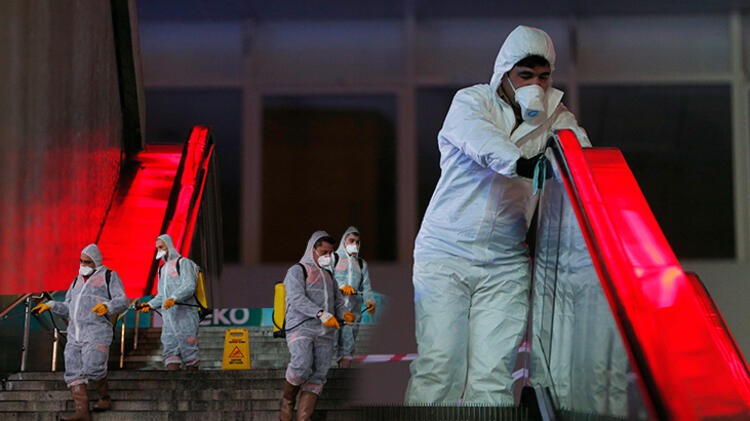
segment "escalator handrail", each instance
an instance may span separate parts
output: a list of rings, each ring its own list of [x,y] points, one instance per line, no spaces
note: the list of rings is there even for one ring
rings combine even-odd
[[[188,140],[185,144],[168,202],[160,233],[168,233],[172,238],[175,247],[182,256],[189,256],[202,196],[206,185],[208,169],[214,149],[213,141],[208,129],[203,126],[193,126]],[[154,288],[159,262],[154,260],[151,265],[147,282],[142,295],[151,295]]]
[[[737,370],[738,365],[746,368],[742,356],[725,352],[731,335],[718,335],[699,305],[700,301],[665,238],[619,150],[612,148],[598,148],[582,149],[572,130],[557,131],[551,146],[558,161],[564,183],[587,243],[601,283],[635,370],[640,377],[642,390],[653,416],[659,419],[697,419],[735,415],[750,416],[750,377],[745,369]]]

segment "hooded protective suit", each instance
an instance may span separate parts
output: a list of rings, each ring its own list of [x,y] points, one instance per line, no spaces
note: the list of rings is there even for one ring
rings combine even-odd
[[[438,137],[438,143],[441,154],[441,176],[426,212],[415,243],[413,277],[415,292],[415,321],[419,356],[411,365],[411,376],[405,398],[407,403],[435,403],[454,404],[462,399],[468,403],[513,405],[511,390],[515,352],[524,333],[528,310],[528,292],[530,281],[529,257],[525,237],[537,200],[530,180],[516,176],[516,161],[521,157],[528,158],[545,151],[546,142],[555,129],[572,128],[584,146],[590,146],[587,136],[561,102],[562,92],[550,87],[546,92],[546,120],[536,126],[523,121],[514,131],[516,117],[512,107],[497,92],[503,75],[522,59],[530,55],[542,55],[554,69],[555,53],[549,35],[538,29],[520,26],[511,32],[498,53],[490,85],[481,84],[462,89],[455,95]]]
[[[194,295],[197,284],[197,269],[195,263],[186,258],[182,258],[175,248],[171,237],[167,234],[163,234],[156,238],[165,242],[168,250],[164,263],[159,270],[157,295],[147,304],[152,308],[160,310],[163,321],[161,339],[163,346],[164,365],[184,363],[187,367],[199,364],[198,345],[198,336],[199,316],[195,306],[197,302]],[[177,304],[167,309],[161,308],[165,301],[171,297],[178,303],[192,304],[184,305]],[[177,268],[178,258],[180,267],[178,273]]]
[[[359,231],[353,225],[345,231],[341,239],[339,247],[335,252],[338,256],[338,261],[334,268],[333,274],[339,288],[349,284],[358,294],[349,296],[344,295],[344,305],[347,311],[351,312],[360,320],[362,305],[367,302],[375,300],[371,285],[367,262],[357,256],[347,254],[345,241],[348,235],[353,233],[360,235]],[[354,346],[359,328],[359,324],[352,325],[343,325],[338,333],[337,361],[343,358],[352,358],[354,351]]]
[[[86,280],[82,275],[78,275],[67,292],[64,302],[48,301],[52,313],[68,318],[67,341],[64,354],[66,371],[63,378],[69,387],[102,379],[107,376],[107,365],[109,350],[113,337],[113,326],[111,320],[127,308],[128,303],[121,280],[115,271],[110,271],[109,289],[106,280],[107,267],[102,264],[102,256],[96,244],[90,244],[81,251],[93,260],[96,267],[95,271]],[[92,312],[93,307],[101,303],[109,310],[104,317]]]
[[[330,313],[341,319],[345,311],[342,294],[335,285],[331,275],[328,271],[320,268],[313,258],[313,248],[316,241],[329,235],[324,231],[316,231],[309,240],[304,254],[299,263],[304,265],[307,275],[306,279],[300,265],[296,264],[289,269],[284,280],[286,295],[286,320],[287,332],[286,339],[291,358],[286,371],[286,380],[294,386],[301,386],[301,390],[319,395],[326,381],[326,377],[333,355],[336,329],[324,326],[317,314],[322,310]]]

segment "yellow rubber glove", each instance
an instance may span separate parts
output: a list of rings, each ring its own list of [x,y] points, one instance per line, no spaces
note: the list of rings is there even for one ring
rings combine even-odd
[[[174,306],[176,300],[173,298],[169,298],[164,301],[163,306],[164,309],[168,309]]]
[[[356,321],[356,317],[352,312],[348,312],[348,311],[344,313],[343,318],[345,323],[349,325],[351,325]]]
[[[373,315],[375,311],[376,305],[377,304],[373,301],[368,301],[366,304],[368,314]]]
[[[108,312],[108,308],[102,303],[98,304],[92,308],[91,313],[95,313],[99,316],[103,316],[107,314]]]
[[[340,325],[337,320],[331,313],[323,311],[319,318],[321,321],[326,327],[340,329]]]
[[[41,303],[37,305],[30,311],[36,315],[40,315],[47,311],[51,309],[51,307],[45,303]]]
[[[141,313],[148,313],[153,310],[152,309],[149,304],[147,304],[145,303],[138,306],[137,311]]]
[[[348,296],[356,294],[356,293],[355,289],[351,286],[349,285],[345,285],[340,288],[343,294]]]

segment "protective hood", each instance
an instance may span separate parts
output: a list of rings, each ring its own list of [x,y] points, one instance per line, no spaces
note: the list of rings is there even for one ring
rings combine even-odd
[[[86,246],[80,253],[87,255],[93,260],[96,267],[98,270],[102,266],[102,262],[103,258],[101,253],[97,245],[92,243]]]
[[[323,237],[330,236],[326,231],[315,231],[312,235],[307,244],[307,247],[305,252],[299,262],[311,266],[318,266],[313,257],[313,246],[319,239]]]
[[[348,256],[346,250],[346,246],[345,242],[346,238],[349,234],[354,233],[358,235],[361,235],[358,229],[354,226],[350,226],[342,235],[339,246],[337,250],[338,254],[344,257]],[[360,248],[361,250],[361,243]]]
[[[158,240],[162,240],[166,244],[168,251],[167,257],[164,261],[170,261],[179,258],[181,256],[174,246],[173,242],[171,238],[168,234],[163,234],[157,237]]]
[[[517,63],[521,60],[530,55],[538,55],[543,57],[549,61],[552,70],[554,70],[556,55],[553,43],[551,39],[547,33],[540,29],[526,26],[518,26],[510,33],[501,47],[495,62],[493,75],[489,85],[496,91],[501,81],[503,75],[507,72]]]

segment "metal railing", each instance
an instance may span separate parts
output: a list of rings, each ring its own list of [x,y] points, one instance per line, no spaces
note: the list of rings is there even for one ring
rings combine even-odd
[[[31,328],[31,315],[41,319],[41,315],[32,314],[32,300],[38,302],[44,299],[53,299],[49,292],[42,292],[37,295],[30,293],[23,294],[0,312],[0,322],[9,320],[11,312],[23,304],[23,315],[24,319],[21,340],[20,372],[27,371]],[[126,310],[115,317],[112,330],[117,331],[117,324],[120,323],[119,329],[120,333],[119,368],[123,368],[126,354],[126,333],[127,329],[126,316],[130,311],[134,311],[134,320],[132,349],[136,350],[138,346],[138,336],[140,313],[135,310],[140,298],[132,301]],[[60,337],[67,335],[67,329],[60,329],[55,321],[55,316],[50,312],[51,327],[47,327],[44,323],[39,323],[42,327],[51,330],[52,334],[51,364],[50,370],[56,373],[59,351]]]

